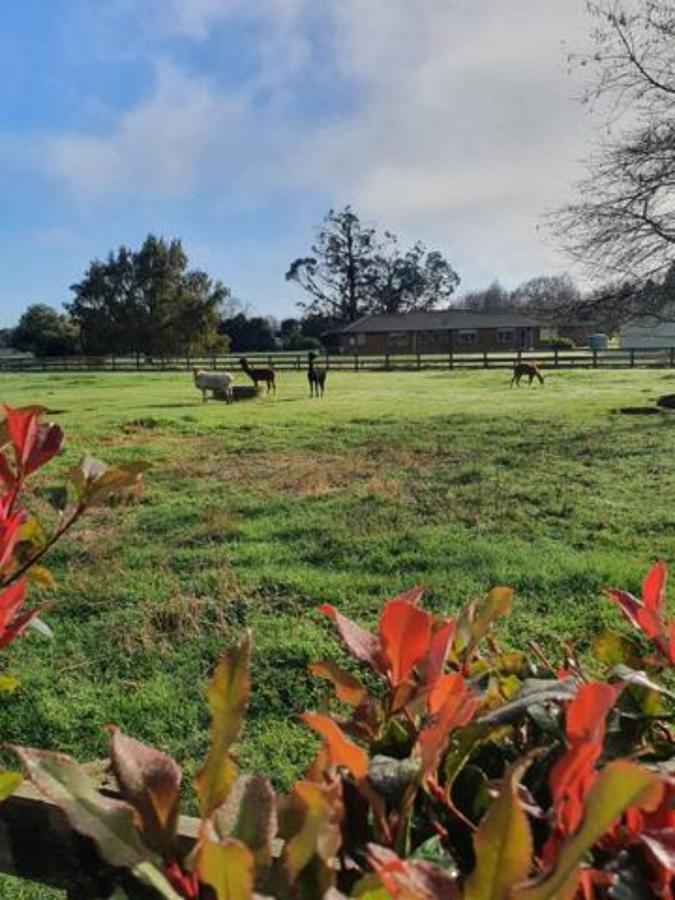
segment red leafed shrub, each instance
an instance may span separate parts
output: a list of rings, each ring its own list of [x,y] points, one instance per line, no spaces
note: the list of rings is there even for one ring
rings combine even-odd
[[[638,641],[613,631],[597,636],[593,674],[571,659],[550,663],[536,647],[504,652],[494,634],[495,622],[510,611],[512,591],[501,586],[470,602],[456,619],[430,615],[422,606],[422,589],[415,588],[383,605],[376,632],[368,631],[328,604],[320,607],[356,664],[347,671],[331,660],[316,661],[309,668],[334,694],[321,712],[306,712],[302,719],[321,741],[307,774],[284,795],[276,795],[267,777],[239,773],[232,751],[240,735],[251,690],[249,632],[218,661],[206,695],[211,717],[211,745],[193,782],[201,817],[196,842],[186,856],[177,838],[182,772],[173,758],[110,727],[110,758],[120,797],[99,793],[80,764],[62,753],[12,746],[37,789],[62,807],[72,826],[93,840],[103,861],[114,870],[129,872],[150,892],[165,898],[240,900],[253,897],[430,900],[541,900],[545,898],[672,897],[675,862],[675,748],[667,705],[673,696],[661,680],[675,664],[673,629],[665,610],[666,566],[658,562],[647,575],[640,599],[618,589],[607,592],[642,635]],[[50,538],[18,504],[25,478],[58,451],[62,438],[57,426],[43,426],[35,409],[12,412],[1,426],[0,476],[5,487],[0,503],[1,647],[18,637],[40,609],[22,610],[28,576],[47,549],[92,504],[140,478],[140,466],[109,470],[92,459],[71,472],[69,492],[58,496],[59,523]],[[359,665],[369,671],[363,682],[354,672]]]

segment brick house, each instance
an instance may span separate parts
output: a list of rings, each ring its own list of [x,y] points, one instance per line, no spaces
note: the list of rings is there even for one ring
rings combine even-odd
[[[549,333],[553,330],[525,314],[511,313],[490,314],[456,309],[438,311],[416,312],[405,314],[375,314],[366,316],[346,326],[339,334],[340,351],[348,353],[378,354],[435,353],[532,349],[541,346],[542,331]]]

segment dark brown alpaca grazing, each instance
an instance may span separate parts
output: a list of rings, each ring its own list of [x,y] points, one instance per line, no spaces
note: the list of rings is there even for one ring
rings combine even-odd
[[[310,397],[317,396],[315,397],[324,396],[326,377],[327,373],[325,369],[316,367],[314,361],[317,355],[311,351],[308,355],[308,365],[307,374],[309,385]]]
[[[271,368],[251,368],[246,358],[241,358],[239,361],[242,369],[252,380],[257,389],[259,382],[266,382],[268,394],[271,388],[276,394],[276,378],[275,371]]]
[[[544,382],[544,379],[537,365],[533,363],[519,363],[514,365],[514,373],[511,382],[511,387],[513,387],[514,383],[518,386],[520,385],[520,381],[523,376],[529,376],[529,382],[530,387],[535,376],[543,386]]]

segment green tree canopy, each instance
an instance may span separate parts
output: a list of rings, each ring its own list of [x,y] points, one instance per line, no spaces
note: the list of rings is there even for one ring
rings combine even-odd
[[[139,250],[135,251],[123,246],[115,253],[110,253],[106,261],[95,260],[90,265],[82,281],[70,287],[75,297],[66,307],[79,328],[84,351],[89,353],[120,352],[142,352],[154,354],[207,350],[218,346],[218,327],[222,305],[230,291],[219,281],[213,281],[204,271],[188,269],[188,258],[179,239],[170,241],[149,235]]]
[[[229,338],[231,352],[245,352],[270,351],[278,349],[272,328],[268,319],[261,317],[253,317],[249,318],[243,313],[239,313],[234,316],[223,321],[220,326],[220,332]]]
[[[44,304],[33,304],[28,307],[21,317],[17,326],[11,333],[10,344],[17,349],[31,352],[38,356],[59,356],[76,354],[80,349],[78,329],[67,316]]]
[[[402,250],[396,237],[390,232],[379,235],[373,226],[363,224],[351,207],[347,206],[341,211],[330,210],[319,229],[309,256],[298,258],[292,262],[286,274],[286,280],[298,283],[310,297],[307,301],[299,303],[307,318],[321,317],[344,322],[352,321],[368,313],[379,312],[406,312],[446,305],[459,283],[459,276],[440,252],[427,250],[420,241],[407,250]]]

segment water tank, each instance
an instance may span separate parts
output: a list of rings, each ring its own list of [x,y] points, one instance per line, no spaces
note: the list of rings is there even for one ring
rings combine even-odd
[[[607,350],[609,345],[609,340],[607,335],[602,333],[597,333],[590,336],[589,341],[589,347],[593,350]]]

